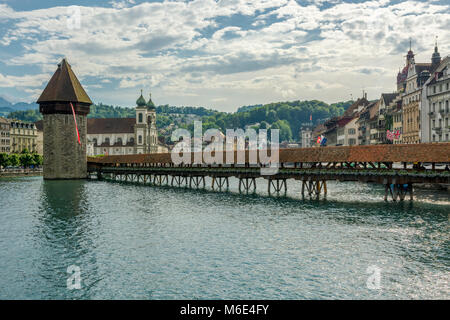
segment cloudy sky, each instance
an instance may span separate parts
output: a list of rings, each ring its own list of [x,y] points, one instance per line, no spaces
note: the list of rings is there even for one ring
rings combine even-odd
[[[135,0],[112,1],[23,0],[0,0],[0,95],[14,101],[35,101],[56,68],[56,64],[65,56],[93,101],[126,106],[133,106],[142,88],[147,98],[150,89],[155,104],[203,106],[231,112],[244,105],[291,100],[316,99],[331,102],[346,100],[360,96],[365,89],[370,99],[378,98],[379,93],[395,91],[395,78],[399,68],[403,66],[410,36],[417,62],[429,62],[437,35],[441,55],[446,56],[450,51],[450,1],[411,1],[380,0],[376,1],[244,0],[145,1]]]

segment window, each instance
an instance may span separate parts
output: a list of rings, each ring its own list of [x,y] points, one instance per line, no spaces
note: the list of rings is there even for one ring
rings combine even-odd
[[[138,116],[138,120],[139,118],[138,122],[141,123],[143,122],[143,117],[142,113],[139,113]]]
[[[110,144],[110,140],[109,137],[106,137],[105,139],[105,143],[108,144]]]
[[[355,134],[356,132],[357,131],[353,128],[349,128],[351,129],[348,129],[348,134]]]
[[[132,136],[130,139],[130,143],[134,144],[134,139]]]
[[[65,119],[65,123],[67,126],[68,122],[68,117],[66,114]]]
[[[433,86],[433,93],[436,93],[436,86]]]
[[[93,140],[94,145],[97,145],[97,140],[95,137]]]
[[[138,137],[138,143],[141,144],[142,144],[142,137],[140,134]]]
[[[121,137],[118,137],[117,139],[117,143],[120,144],[122,144],[122,140]]]

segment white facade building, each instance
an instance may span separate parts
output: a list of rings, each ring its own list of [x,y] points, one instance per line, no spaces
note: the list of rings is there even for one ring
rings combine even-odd
[[[156,110],[151,98],[146,102],[141,93],[141,95],[136,102],[136,118],[88,118],[87,135],[88,144],[86,153],[90,156],[95,155],[121,155],[132,154],[155,153],[167,152],[169,148],[159,143],[156,125]]]
[[[446,56],[425,84],[422,93],[422,105],[421,130],[422,142],[449,142],[450,129],[449,125],[450,111],[450,57]]]

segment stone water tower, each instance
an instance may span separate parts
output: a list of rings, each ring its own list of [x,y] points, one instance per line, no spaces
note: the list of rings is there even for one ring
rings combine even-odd
[[[40,111],[43,115],[44,165],[44,179],[82,179],[87,177],[86,139],[87,131],[87,114],[89,113],[92,102],[76,77],[66,59],[63,59],[57,69],[39,98],[37,102],[40,106]],[[76,123],[78,128],[79,140],[76,128]],[[75,113],[76,122],[74,118]]]

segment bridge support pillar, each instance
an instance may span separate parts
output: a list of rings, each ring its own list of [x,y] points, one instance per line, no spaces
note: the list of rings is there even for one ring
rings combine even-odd
[[[397,201],[397,199],[400,201],[404,201],[406,195],[409,193],[411,202],[413,199],[413,190],[412,183],[404,184],[394,183],[388,184],[390,183],[385,183],[385,193],[384,200],[388,202],[389,194],[393,201]]]
[[[154,175],[153,182],[153,184],[161,186],[161,185],[168,184],[168,175],[164,175],[158,174],[156,175]]]
[[[202,188],[205,188],[205,177],[203,176],[191,176],[189,182],[189,187],[192,188],[192,186],[193,186],[198,189],[202,184]]]
[[[172,187],[173,186],[175,185],[179,187],[184,184],[186,187],[187,183],[187,177],[185,176],[172,176],[171,183]]]
[[[280,194],[281,191],[284,191],[284,195],[288,194],[287,193],[287,183],[286,179],[268,179],[268,194],[271,195],[272,193],[272,188],[275,193]]]
[[[244,191],[248,194],[250,190],[254,193],[256,190],[256,183],[255,178],[239,178],[239,193],[241,193]]]
[[[229,188],[229,178],[227,177],[217,177],[213,176],[212,179],[212,184],[211,186],[213,190],[216,190],[216,187],[218,190],[222,190],[222,188],[226,186],[227,191]]]
[[[324,181],[308,179],[310,180],[302,180],[302,197],[305,197],[305,191],[306,191],[310,198],[314,196],[314,194],[318,200],[320,196],[320,195],[323,191],[324,197],[326,197],[327,191],[327,185],[325,180],[322,180]]]

